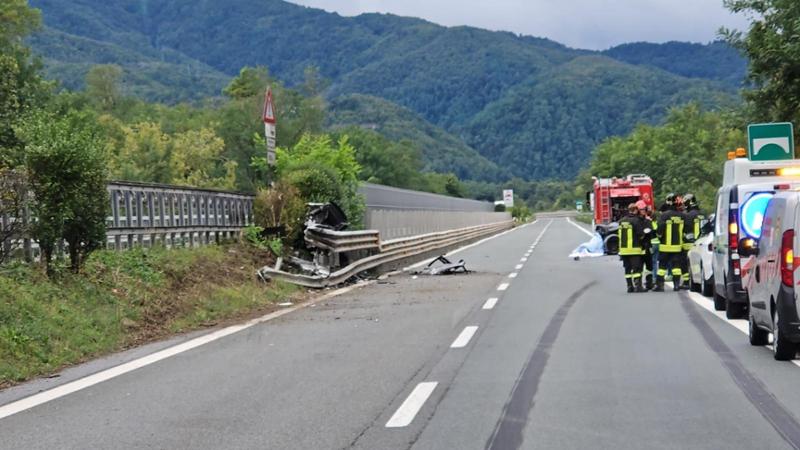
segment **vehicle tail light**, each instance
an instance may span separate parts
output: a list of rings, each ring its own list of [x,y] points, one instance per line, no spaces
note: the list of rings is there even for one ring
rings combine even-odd
[[[729,246],[730,250],[734,251],[738,251],[739,230],[738,223],[738,209],[734,208],[731,208],[729,216]]]
[[[735,275],[739,275],[741,272],[740,268],[741,270],[740,260],[738,259],[734,259],[733,261],[732,259],[732,264],[733,270]]]
[[[793,252],[794,230],[787,230],[782,235],[780,268],[782,283],[788,287],[793,287],[793,275],[795,263],[795,260]]]
[[[774,187],[775,190],[789,190],[791,187],[791,185],[789,184],[778,184],[774,185]]]

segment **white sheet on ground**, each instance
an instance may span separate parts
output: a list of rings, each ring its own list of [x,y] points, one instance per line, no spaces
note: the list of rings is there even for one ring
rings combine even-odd
[[[602,237],[599,233],[594,233],[594,234],[591,240],[582,244],[570,253],[569,257],[574,259],[579,258],[604,256],[604,245]]]

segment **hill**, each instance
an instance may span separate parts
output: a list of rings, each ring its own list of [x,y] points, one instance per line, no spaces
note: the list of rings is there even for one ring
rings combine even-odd
[[[459,178],[488,181],[498,181],[508,179],[510,172],[502,169],[459,139],[440,128],[426,121],[413,112],[383,99],[359,94],[340,96],[332,100],[329,105],[328,126],[335,129],[350,126],[357,126],[373,130],[394,141],[409,140],[421,149],[426,166],[425,170],[443,173],[455,173]]]
[[[159,2],[140,0],[31,0],[31,4],[42,9],[46,30],[31,41],[35,50],[44,56],[50,74],[78,87],[81,72],[96,62],[114,62],[124,66],[129,91],[156,100],[170,102],[217,95],[226,77],[235,75],[242,66],[266,65],[272,74],[291,86],[302,82],[305,68],[314,64],[331,83],[326,95],[332,100],[348,94],[365,94],[394,102],[466,143],[462,145],[427,146],[427,165],[434,168],[438,161],[460,160],[470,146],[488,160],[513,170],[514,174],[526,179],[571,178],[587,160],[592,146],[608,136],[632,129],[638,121],[660,121],[670,107],[692,99],[709,105],[735,95],[736,73],[723,70],[740,64],[718,45],[700,46],[633,44],[602,53],[571,49],[550,40],[468,27],[444,27],[418,19],[379,14],[346,17],[277,0],[230,0],[225,2],[178,0]],[[353,109],[347,122],[370,123],[373,117],[353,117],[358,111],[375,113],[374,104]],[[566,149],[567,162],[548,161],[551,148]],[[434,154],[434,150],[460,152],[455,156]],[[600,76],[602,83],[586,75]],[[388,103],[380,104],[396,112]]]

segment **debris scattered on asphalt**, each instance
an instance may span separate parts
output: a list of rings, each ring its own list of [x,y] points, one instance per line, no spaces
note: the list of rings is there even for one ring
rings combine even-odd
[[[443,255],[433,260],[422,270],[415,272],[416,274],[427,275],[447,275],[465,273],[471,272],[465,267],[465,263],[463,259],[455,263],[451,261]],[[437,262],[442,265],[435,266]]]
[[[282,303],[279,303],[278,306],[291,306],[294,304],[291,302],[286,302]]]

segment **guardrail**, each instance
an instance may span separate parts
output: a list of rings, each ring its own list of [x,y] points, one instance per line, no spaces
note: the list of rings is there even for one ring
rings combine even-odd
[[[278,279],[287,281],[303,286],[313,288],[324,288],[341,284],[358,274],[386,264],[447,247],[466,241],[493,234],[509,228],[514,224],[512,220],[492,224],[469,227],[382,242],[378,245],[381,252],[358,260],[326,276],[320,275],[315,276],[311,275],[296,274],[282,271],[269,267],[265,267],[259,270],[259,275],[263,280]],[[350,242],[341,247],[335,247],[332,251],[343,251],[345,247],[354,244]]]

